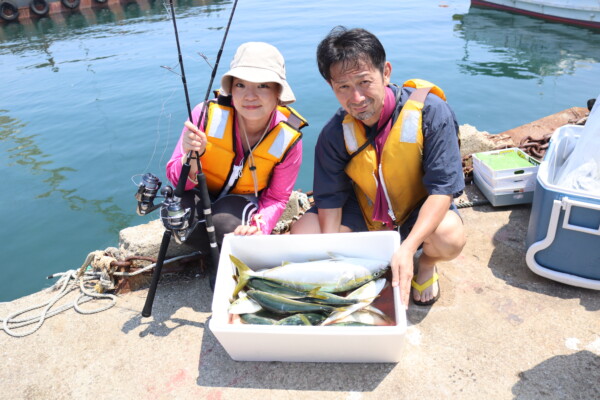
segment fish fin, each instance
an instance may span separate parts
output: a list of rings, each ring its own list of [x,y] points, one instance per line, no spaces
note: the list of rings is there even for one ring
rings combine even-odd
[[[312,325],[310,321],[305,315],[301,314],[299,314],[300,321],[301,320],[304,324],[305,325]]]
[[[327,296],[320,294],[319,294],[321,287],[318,287],[313,289],[308,292],[307,297],[309,297],[319,299],[327,299]]]
[[[237,284],[232,295],[234,297],[242,290],[252,275],[252,271],[247,265],[237,258],[230,254],[230,259],[237,269],[238,275]]]

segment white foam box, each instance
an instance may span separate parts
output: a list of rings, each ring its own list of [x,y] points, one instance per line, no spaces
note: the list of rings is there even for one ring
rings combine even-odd
[[[284,261],[299,262],[328,258],[332,253],[352,257],[390,259],[401,242],[396,231],[330,234],[290,235],[226,236],[222,245],[212,305],[212,316],[209,323],[210,329],[232,359],[239,361],[331,362],[397,362],[401,359],[407,324],[405,309],[400,300],[399,289],[388,284],[374,304],[395,321],[395,325],[387,326],[278,326],[231,323],[228,307],[236,283],[234,277],[236,270],[228,257],[231,253],[255,270],[280,266]]]
[[[527,154],[518,148],[509,148],[507,149],[499,150],[476,153],[472,155],[474,172],[478,172],[480,176],[493,188],[524,188],[533,190],[536,182],[536,177],[540,162]],[[527,167],[518,167],[495,170],[485,163],[480,156],[486,155],[501,156],[506,153],[514,153],[532,165]]]

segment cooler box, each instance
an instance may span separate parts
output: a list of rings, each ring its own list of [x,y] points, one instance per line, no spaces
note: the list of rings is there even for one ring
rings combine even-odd
[[[574,125],[566,125],[556,130],[551,139],[549,147],[538,171],[526,241],[526,261],[529,268],[537,274],[553,280],[575,286],[600,290],[600,196],[595,196],[583,191],[563,188],[555,185],[554,178],[575,146],[583,127]]]
[[[400,237],[396,231],[333,234],[293,235],[226,236],[222,246],[212,305],[212,316],[209,323],[210,329],[233,360],[241,361],[332,362],[398,362],[401,358],[405,333],[407,328],[405,309],[401,302],[398,288],[386,287],[376,301],[383,300],[388,307],[376,305],[396,322],[395,326],[282,326],[239,324],[230,323],[228,309],[235,284],[233,276],[237,273],[228,256],[232,254],[254,269],[270,268],[281,265],[283,261],[300,262],[326,258],[333,254],[366,258],[391,259],[393,252],[399,247]]]

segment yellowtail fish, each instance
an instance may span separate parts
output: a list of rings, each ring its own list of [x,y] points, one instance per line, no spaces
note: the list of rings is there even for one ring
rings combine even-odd
[[[249,280],[256,277],[282,284],[299,290],[310,291],[314,289],[324,292],[341,292],[354,289],[366,283],[382,276],[386,271],[389,264],[389,260],[382,260],[336,256],[329,259],[296,263],[285,263],[281,266],[260,271],[254,271],[234,256],[230,254],[230,259],[237,269],[238,273],[238,282],[233,294],[234,297],[242,290]]]
[[[320,325],[327,325],[338,321],[353,313],[370,305],[383,289],[386,283],[386,278],[382,278],[375,281],[372,281],[362,286],[351,293],[346,297],[351,298],[355,298],[361,300],[357,303],[349,306],[345,309],[334,312],[326,319]]]
[[[321,304],[303,302],[270,293],[254,290],[248,290],[247,295],[261,305],[266,310],[280,314],[286,314],[312,312],[323,312],[328,313],[336,311],[342,311],[343,309]]]
[[[241,314],[240,317],[243,322],[247,324],[266,325],[275,325],[277,322],[277,320],[259,315],[256,313],[250,313],[248,314]]]
[[[394,325],[393,321],[381,311],[371,306],[369,306],[362,309],[354,312],[347,316],[337,320],[336,322],[331,324],[332,325],[343,323],[347,323],[354,322],[367,325],[376,326],[387,326]]]
[[[319,292],[317,288],[309,292],[303,291],[274,282],[259,278],[253,278],[248,281],[246,286],[249,288],[275,294],[294,299],[304,298],[308,296],[317,298],[326,299],[328,294],[324,292]]]
[[[244,314],[255,313],[263,309],[256,301],[247,296],[247,295],[244,291],[240,291],[239,298],[230,304],[228,311],[231,314]]]
[[[259,278],[251,278],[246,285],[249,288],[266,292],[301,301],[330,305],[335,307],[358,303],[359,299],[349,299],[345,297],[336,295],[332,293],[320,291],[318,287],[308,292],[292,288],[279,283]]]

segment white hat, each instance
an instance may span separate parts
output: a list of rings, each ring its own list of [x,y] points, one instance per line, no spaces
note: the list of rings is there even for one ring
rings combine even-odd
[[[295,102],[295,97],[286,79],[285,64],[284,59],[280,52],[273,46],[267,43],[261,42],[248,42],[239,46],[233,59],[230,65],[230,70],[221,77],[221,85],[222,91],[226,94],[231,94],[231,88],[233,77],[252,82],[277,82],[282,88],[279,99],[282,104],[289,104]]]

